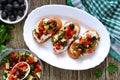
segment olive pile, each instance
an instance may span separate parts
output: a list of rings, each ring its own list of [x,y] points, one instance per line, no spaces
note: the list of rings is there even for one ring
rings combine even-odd
[[[23,0],[0,0],[0,5],[1,15],[2,19],[6,19],[4,20],[9,19],[11,21],[15,21],[19,15],[19,17],[22,17],[24,14],[24,12],[26,8],[25,1]]]

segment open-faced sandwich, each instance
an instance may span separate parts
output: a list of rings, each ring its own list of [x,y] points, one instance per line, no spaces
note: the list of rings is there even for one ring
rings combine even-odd
[[[38,43],[42,43],[46,41],[57,32],[59,31],[62,26],[62,23],[60,19],[55,17],[53,18],[43,18],[40,22],[39,24],[32,32],[34,38]]]
[[[95,51],[96,45],[97,47],[99,40],[100,42],[100,38],[98,32],[94,30],[87,30],[83,35],[78,38],[70,45],[68,49],[68,53],[70,57],[76,59],[80,57],[78,56],[82,56],[84,54],[89,53],[93,53],[91,52]]]
[[[67,22],[63,25],[63,27],[59,30],[60,31],[56,33],[58,34],[55,34],[52,38],[53,49],[55,52],[55,53],[59,54],[64,52],[68,47],[73,40],[78,36],[80,29],[80,27],[78,23],[70,21],[69,21]]]

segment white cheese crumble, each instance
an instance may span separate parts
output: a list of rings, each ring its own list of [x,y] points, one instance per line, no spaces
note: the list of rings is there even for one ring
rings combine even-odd
[[[51,36],[51,34],[44,35],[44,33],[41,37],[41,40],[44,40]]]
[[[45,22],[43,23],[47,23],[50,19],[47,19],[47,18],[43,20]]]

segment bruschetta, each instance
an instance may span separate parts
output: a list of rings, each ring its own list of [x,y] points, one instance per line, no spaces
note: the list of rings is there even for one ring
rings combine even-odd
[[[57,33],[55,32],[58,32],[62,26],[62,23],[60,19],[55,17],[56,18],[43,18],[40,22],[39,24],[32,32],[34,38],[38,43],[42,43],[46,41],[52,36],[55,34]]]
[[[52,43],[54,52],[58,54],[63,53],[68,47],[71,42],[78,36],[80,29],[80,25],[78,23],[70,21],[69,21],[67,22],[63,25],[63,26],[59,31],[59,32],[52,37]]]
[[[100,37],[97,31],[93,30],[87,30],[83,35],[78,38],[70,45],[68,49],[68,53],[70,57],[76,59],[80,57],[78,56],[83,56],[83,55],[88,53],[89,54],[94,52],[100,40]]]

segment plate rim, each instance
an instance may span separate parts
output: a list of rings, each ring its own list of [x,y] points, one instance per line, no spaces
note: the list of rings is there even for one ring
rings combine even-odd
[[[98,23],[103,25],[101,26],[104,26],[105,33],[106,32],[107,32],[106,36],[107,35],[109,40],[108,43],[109,43],[108,50],[104,58],[102,59],[104,60],[102,60],[95,65],[91,67],[81,69],[80,67],[80,69],[76,68],[78,69],[73,68],[75,69],[71,68],[73,69],[69,68],[65,68],[55,65],[52,64],[47,62],[47,61],[44,60],[39,57],[39,58],[48,64],[52,65],[53,66],[61,69],[72,70],[85,70],[93,68],[97,66],[103,62],[107,56],[109,52],[110,48],[110,37],[107,30],[104,25],[97,19],[88,13],[82,10],[72,7],[65,5],[60,5],[55,4],[51,5],[44,5],[35,9],[30,12],[25,22],[24,26],[23,30],[24,29],[23,32],[23,37],[25,35],[25,31],[24,30],[25,30],[25,26],[27,22],[28,19],[32,14],[33,13],[37,10],[48,7],[61,7],[70,8],[81,12],[86,15],[90,16],[90,17],[98,22],[100,22]],[[33,52],[35,51],[32,50],[31,49],[28,45],[27,41],[25,40],[25,36],[24,39],[25,43],[29,49]],[[36,53],[35,52],[35,54],[36,54]]]

